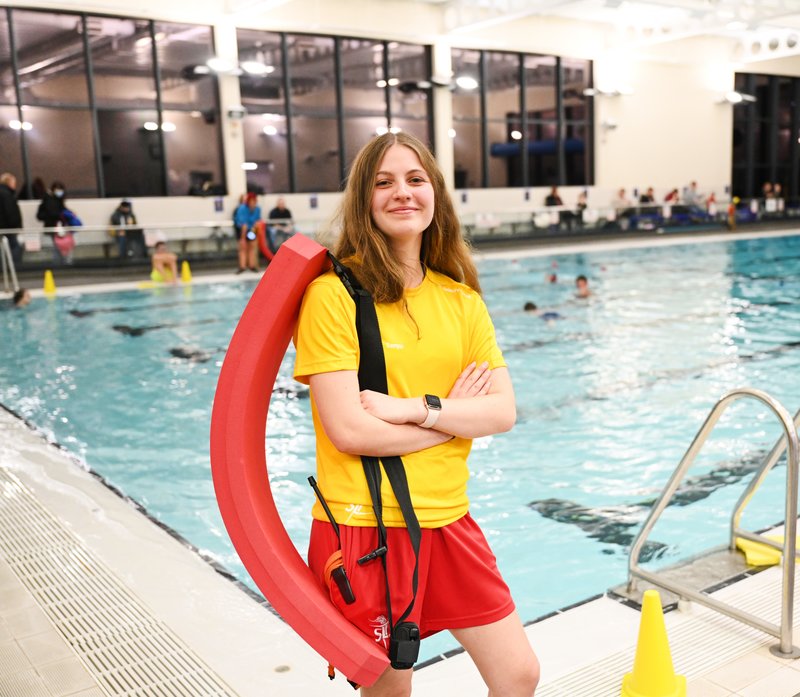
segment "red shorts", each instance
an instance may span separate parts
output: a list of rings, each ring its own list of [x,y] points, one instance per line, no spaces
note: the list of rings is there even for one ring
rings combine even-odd
[[[440,528],[423,529],[420,548],[417,597],[407,621],[418,623],[421,639],[444,629],[456,629],[490,624],[507,616],[514,610],[514,603],[497,567],[496,560],[482,532],[468,513],[456,522]],[[355,596],[355,603],[346,604],[336,584],[330,584],[330,598],[348,620],[388,650],[389,638],[384,570],[380,558],[359,566],[357,560],[377,547],[377,528],[339,525],[344,566]],[[391,592],[392,620],[396,623],[412,599],[412,579],[415,561],[407,528],[387,528],[387,567]],[[310,567],[323,583],[326,561],[340,546],[331,523],[313,520],[308,557]]]

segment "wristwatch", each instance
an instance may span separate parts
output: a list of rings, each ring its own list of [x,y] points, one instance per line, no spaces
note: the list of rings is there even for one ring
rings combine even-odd
[[[432,428],[438,419],[442,408],[440,397],[433,395],[425,394],[423,400],[427,410],[427,415],[424,421],[418,425],[424,428]]]

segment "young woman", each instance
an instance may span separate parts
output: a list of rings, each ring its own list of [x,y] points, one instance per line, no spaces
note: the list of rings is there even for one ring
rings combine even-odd
[[[467,458],[473,438],[510,430],[516,418],[511,381],[482,298],[476,272],[442,176],[430,152],[416,138],[402,133],[379,136],[362,149],[353,163],[340,213],[341,230],[335,253],[374,298],[385,356],[389,395],[358,389],[359,350],[353,299],[333,271],[320,276],[306,290],[295,338],[297,353],[294,377],[310,385],[317,446],[317,481],[340,531],[341,544],[320,503],[314,506],[308,564],[324,583],[326,562],[340,548],[356,601],[348,605],[335,583],[329,585],[332,600],[349,620],[386,649],[389,643],[386,582],[382,562],[356,563],[377,546],[376,520],[360,456],[402,456],[414,508],[422,529],[418,589],[410,619],[418,624],[421,638],[448,628],[473,658],[493,697],[532,697],[540,670],[490,548],[467,508]],[[415,558],[399,506],[385,475],[382,483],[383,520],[388,529],[386,561],[394,620],[410,605]],[[389,668],[371,688],[361,688],[365,697],[410,695],[412,671]]]

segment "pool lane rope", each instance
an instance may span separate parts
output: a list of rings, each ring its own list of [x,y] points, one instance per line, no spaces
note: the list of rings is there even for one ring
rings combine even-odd
[[[326,249],[303,235],[295,234],[281,246],[252,295],[234,332],[222,366],[213,405],[211,424],[211,466],[216,496],[223,520],[234,547],[254,582],[281,617],[319,654],[351,680],[370,687],[389,664],[386,654],[371,640],[343,617],[294,546],[280,518],[270,487],[265,447],[266,425],[270,399],[277,374],[295,327],[304,291],[310,282],[329,267]]]

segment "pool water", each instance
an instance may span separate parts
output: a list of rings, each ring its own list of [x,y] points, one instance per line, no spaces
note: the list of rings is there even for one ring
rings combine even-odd
[[[483,259],[479,265],[485,297],[514,381],[519,419],[511,433],[477,440],[471,457],[471,511],[485,530],[525,622],[625,581],[628,546],[633,535],[717,398],[733,387],[751,386],[766,390],[794,412],[800,405],[800,236],[637,249]],[[215,386],[227,344],[256,281],[36,300],[24,311],[1,311],[0,400],[86,461],[88,466],[247,583],[251,583],[231,546],[216,506],[209,468],[208,431]],[[729,410],[694,467],[677,505],[669,507],[652,535],[651,564],[662,565],[725,541],[730,512],[752,468],[780,435],[777,423],[761,406],[743,403]],[[290,378],[294,351],[289,347],[272,399],[267,432],[267,456],[273,490],[287,529],[301,552],[305,552],[313,494],[305,480],[313,472],[314,446],[308,391]],[[785,468],[779,466],[753,501],[743,522],[753,529],[781,520]],[[423,643],[423,659],[455,645],[449,634]],[[593,297],[576,299],[572,280],[580,273],[588,275]],[[549,321],[521,310],[528,300],[561,317]]]

